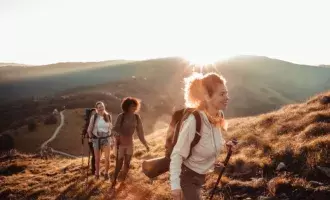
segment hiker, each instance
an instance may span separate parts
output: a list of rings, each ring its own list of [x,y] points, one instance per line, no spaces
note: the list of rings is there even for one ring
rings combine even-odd
[[[109,169],[110,149],[113,145],[113,143],[111,139],[112,119],[111,115],[105,110],[105,106],[103,102],[97,102],[95,108],[96,106],[96,113],[92,116],[91,117],[90,122],[88,127],[89,141],[92,142],[94,152],[95,156],[95,176],[97,180],[99,177],[100,161],[101,153],[104,152],[105,156],[105,167],[104,178],[107,179],[109,178],[108,171]]]
[[[88,128],[91,120],[91,117],[95,115],[96,113],[96,109],[94,108],[90,109],[86,109],[88,110],[88,114],[86,114],[85,119],[86,120],[85,125],[83,129],[82,136],[83,136],[82,140],[83,139],[87,136],[89,138],[87,131]],[[88,143],[89,151],[92,157],[91,162],[91,170],[92,174],[95,174],[95,157],[93,145],[92,140],[88,140]]]
[[[118,115],[113,131],[115,131],[117,135],[116,134],[117,153],[116,166],[112,185],[112,189],[115,186],[117,178],[124,162],[123,176],[125,181],[130,166],[130,162],[133,154],[133,135],[136,130],[138,136],[140,140],[149,152],[149,147],[144,137],[144,132],[142,122],[140,116],[137,114],[140,108],[140,102],[137,98],[127,97],[123,99],[121,106],[123,112]]]
[[[183,121],[176,145],[175,145],[171,154],[170,171],[170,177],[171,191],[173,199],[197,200],[201,199],[200,194],[201,187],[205,182],[205,174],[210,170],[214,169],[216,159],[223,149],[225,142],[222,136],[221,129],[226,129],[226,122],[223,116],[223,111],[227,106],[229,99],[226,84],[226,80],[221,76],[215,73],[201,74],[196,73],[185,79],[185,101],[186,107],[192,108],[197,110],[201,120],[197,124],[195,115],[191,114]],[[199,134],[200,138],[197,144],[190,150],[195,134]],[[231,141],[227,143],[227,148],[234,145]],[[200,133],[196,133],[197,126],[201,127]],[[217,166],[222,165],[217,163]]]

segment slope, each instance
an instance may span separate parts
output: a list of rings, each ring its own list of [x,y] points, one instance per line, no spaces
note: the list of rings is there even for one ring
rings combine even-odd
[[[231,159],[227,172],[221,182],[221,187],[215,199],[252,199],[274,197],[273,199],[328,199],[330,195],[330,187],[329,176],[324,169],[330,168],[330,136],[330,91],[311,98],[304,103],[288,105],[276,111],[257,116],[229,120],[230,128],[224,135],[226,139],[237,138],[239,142],[238,150]],[[46,161],[41,159],[36,155],[26,155],[16,154],[11,160],[7,158],[1,158],[2,163],[0,173],[3,180],[0,185],[0,197],[16,199],[22,198],[59,199],[114,199],[109,192],[110,183],[101,179],[97,181],[90,177],[86,189],[85,180],[85,174],[80,171],[81,159],[69,159],[57,157]],[[145,159],[153,158],[163,155],[164,150],[165,128],[147,136],[152,151],[146,152],[141,144],[136,141],[133,161],[129,177],[125,183],[119,183],[115,199],[170,199],[168,179],[168,174],[164,174],[152,181],[141,173],[141,162]],[[216,178],[216,174],[208,174],[204,190],[204,198],[207,190],[211,188]],[[284,162],[286,166],[283,172],[274,170],[280,162]],[[218,160],[223,160],[226,152],[223,152]],[[113,154],[111,168],[114,169]]]

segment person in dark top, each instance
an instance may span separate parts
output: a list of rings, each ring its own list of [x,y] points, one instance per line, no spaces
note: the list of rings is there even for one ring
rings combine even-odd
[[[112,189],[115,186],[118,175],[124,162],[124,170],[123,168],[124,180],[126,177],[129,169],[130,163],[133,153],[133,135],[136,131],[140,140],[144,145],[149,152],[149,147],[144,137],[144,132],[142,122],[140,117],[137,113],[140,107],[140,103],[138,99],[130,97],[127,97],[123,99],[121,106],[123,112],[118,115],[113,131],[116,133],[116,137],[118,148],[116,166],[112,185]]]

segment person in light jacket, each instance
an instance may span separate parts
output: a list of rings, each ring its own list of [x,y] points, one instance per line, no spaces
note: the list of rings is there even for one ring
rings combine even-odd
[[[221,76],[215,73],[209,73],[204,75],[196,73],[185,79],[185,101],[186,107],[195,108],[199,113],[202,120],[200,133],[201,137],[199,141],[192,150],[191,155],[187,160],[190,150],[190,146],[194,138],[196,130],[196,122],[195,117],[191,114],[182,124],[177,142],[171,154],[170,171],[170,181],[172,197],[176,200],[182,199],[189,200],[197,200],[201,199],[200,194],[201,187],[205,182],[205,177],[206,173],[213,169],[216,163],[216,159],[224,148],[225,144],[221,130],[226,129],[226,122],[223,116],[223,111],[227,106],[229,99],[226,84],[226,80]],[[226,146],[233,146],[233,142],[228,142]]]

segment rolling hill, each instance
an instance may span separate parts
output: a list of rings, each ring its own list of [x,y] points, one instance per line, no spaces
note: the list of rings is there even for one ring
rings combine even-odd
[[[55,108],[60,108],[64,107],[77,108],[92,107],[97,100],[104,100],[108,102],[109,110],[115,114],[121,111],[118,109],[120,98],[127,96],[135,96],[143,100],[143,114],[145,119],[157,118],[158,115],[168,114],[183,105],[183,78],[191,73],[193,69],[186,60],[179,58],[164,58],[142,61],[107,61],[95,63],[62,63],[45,66],[7,68],[1,71],[0,92],[0,110],[5,118],[0,125],[0,132],[5,130],[19,127],[25,123],[26,119],[36,117],[50,112]],[[225,115],[229,118],[256,115],[277,109],[284,105],[300,102],[313,95],[330,89],[330,69],[326,68],[295,64],[265,57],[249,56],[239,56],[204,68],[202,72],[216,71],[224,75],[228,81],[229,94],[231,99]]]
[[[328,92],[313,97],[302,103],[287,105],[278,110],[260,115],[229,120],[229,130],[223,134],[226,139],[236,138],[239,142],[237,151],[233,154],[226,173],[221,182],[221,189],[215,199],[284,199],[303,200],[308,199],[321,200],[330,198],[330,184],[329,179],[330,159],[330,93]],[[125,183],[119,183],[115,194],[109,193],[110,181],[96,180],[90,177],[86,188],[86,175],[81,170],[81,159],[72,159],[56,157],[47,160],[43,160],[37,155],[16,154],[12,157],[1,157],[1,163],[0,174],[2,182],[0,182],[0,197],[4,199],[8,198],[15,199],[25,198],[42,199],[111,199],[115,198],[120,199],[170,199],[168,174],[164,174],[154,180],[150,180],[141,173],[141,164],[143,160],[160,156],[164,153],[165,129],[160,128],[146,138],[151,145],[151,152],[146,152],[140,142],[135,141],[135,151],[129,176]],[[66,151],[73,152],[80,148],[80,144],[72,142],[75,136],[73,132],[66,131],[64,135],[59,135],[59,141],[68,140]],[[76,126],[80,123],[74,115],[80,115],[78,110],[73,110],[67,113],[68,119],[66,126]],[[203,194],[205,198],[216,179],[216,174],[209,173],[207,178]],[[281,161],[286,166],[281,170],[275,170]],[[226,153],[224,151],[218,159],[223,162]],[[111,173],[113,172],[114,165],[112,156]],[[50,145],[59,145],[55,143]]]

